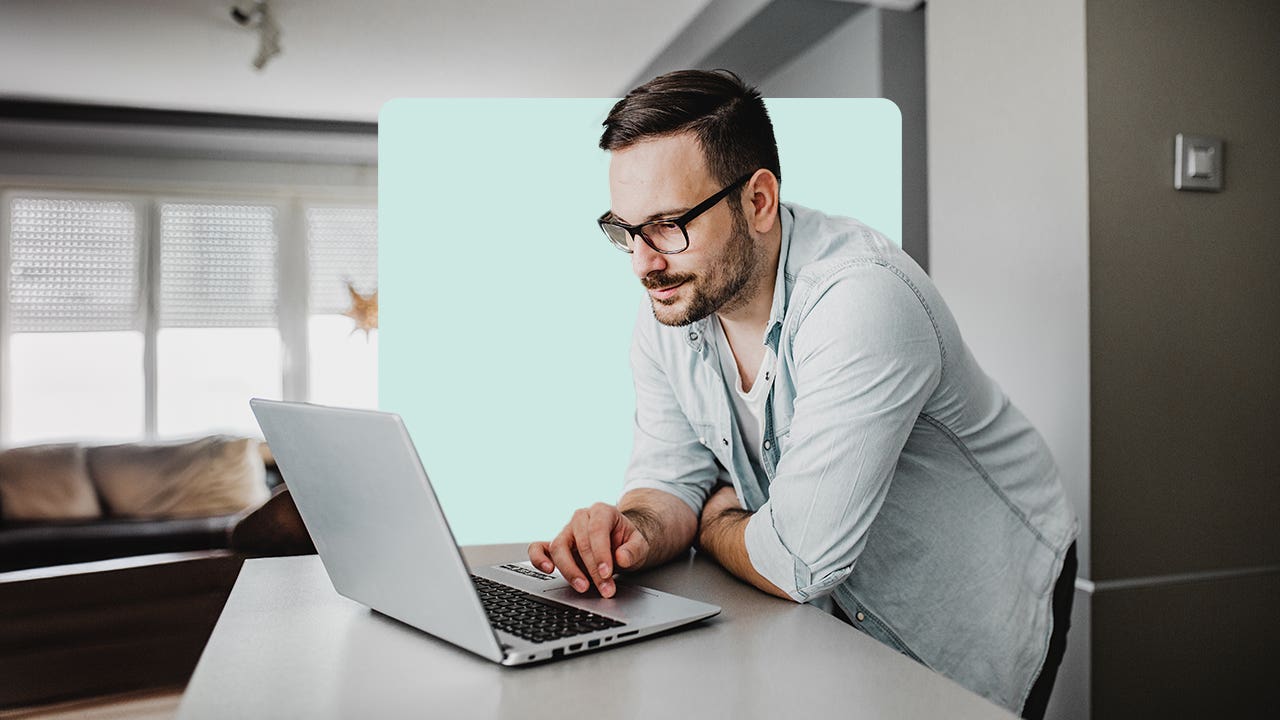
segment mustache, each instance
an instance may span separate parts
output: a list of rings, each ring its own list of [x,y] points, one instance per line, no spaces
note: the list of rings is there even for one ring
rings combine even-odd
[[[691,274],[668,274],[656,271],[644,277],[640,281],[644,288],[648,290],[654,290],[664,288],[668,288],[694,279],[696,277]]]

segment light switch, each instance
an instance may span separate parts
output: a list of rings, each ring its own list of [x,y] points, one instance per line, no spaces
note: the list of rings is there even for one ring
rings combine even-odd
[[[1174,183],[1176,189],[1214,192],[1221,191],[1223,182],[1223,142],[1221,138],[1180,133],[1175,136],[1175,172]]]
[[[1189,159],[1188,174],[1194,178],[1210,178],[1213,173],[1213,159],[1215,152],[1213,147],[1192,147],[1189,154]]]

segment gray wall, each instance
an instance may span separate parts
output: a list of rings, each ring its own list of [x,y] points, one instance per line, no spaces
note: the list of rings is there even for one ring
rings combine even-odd
[[[828,35],[807,48],[760,80],[759,87],[765,97],[878,97],[881,90],[880,10],[868,9],[851,16]]]
[[[1274,602],[1280,595],[1280,527],[1273,519],[1280,502],[1280,169],[1280,7],[1268,0],[1206,3],[1196,0],[1056,0],[1030,4],[1010,0],[936,1],[927,6],[932,274],[953,307],[977,356],[1049,438],[1084,524],[1083,563],[1067,656],[1050,708],[1049,717],[1275,717],[1280,708],[1273,653],[1280,640]],[[1226,139],[1226,191],[1220,194],[1182,193],[1172,189],[1173,134],[1179,132],[1221,135]]]
[[[1085,107],[1086,79],[1084,0],[1047,0],[1030,4],[1016,0],[936,1],[926,5],[926,21],[931,275],[946,298],[977,358],[1046,437],[1082,524],[1079,551],[1082,578],[1090,573],[1089,516],[1089,341],[1088,180]],[[1073,718],[1089,716],[1089,643],[1088,593],[1076,592],[1076,613],[1065,659],[1050,706],[1050,717]]]
[[[1090,187],[1093,326],[1095,542],[1111,551],[1095,559],[1097,580],[1280,564],[1280,382],[1280,51],[1280,5],[1271,0],[1248,0],[1221,5],[1193,0],[1133,0],[1120,4],[1090,0],[1088,6]],[[1221,193],[1176,192],[1171,186],[1173,139],[1176,132],[1213,134],[1226,138],[1226,190]]]
[[[1280,53],[1280,6],[1271,0],[1206,3],[1199,0],[1087,1],[1087,23],[1090,195],[1093,523],[1094,704],[1099,718],[1150,715],[1249,717],[1280,715],[1275,653],[1280,641],[1280,622],[1274,613],[1280,593],[1280,328]],[[1222,194],[1178,192],[1172,188],[1173,136],[1178,132],[1217,135],[1226,140],[1226,185]]]

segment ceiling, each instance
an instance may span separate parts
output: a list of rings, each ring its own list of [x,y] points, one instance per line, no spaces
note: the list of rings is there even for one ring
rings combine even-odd
[[[258,45],[256,32],[239,27],[230,18],[231,0],[6,0],[0,3],[0,96],[211,112],[372,121],[386,99],[408,96],[616,96],[708,4],[708,0],[647,0],[640,2],[593,0],[371,0],[363,2],[332,0],[271,0],[281,31],[282,52],[259,73],[249,65]]]

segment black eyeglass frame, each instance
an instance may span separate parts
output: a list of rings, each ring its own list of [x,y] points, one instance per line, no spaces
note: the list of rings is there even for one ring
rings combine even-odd
[[[627,248],[619,245],[605,226],[610,225],[626,230],[629,239],[638,235],[651,249],[661,254],[671,255],[683,252],[690,246],[690,239],[687,230],[687,225],[699,216],[716,205],[734,190],[743,185],[753,177],[756,171],[753,170],[708,198],[677,218],[662,218],[639,224],[634,226],[608,219],[612,211],[607,211],[596,221],[613,246],[629,254],[634,253],[628,242]],[[647,226],[671,222],[679,228],[685,240],[684,246],[677,250],[662,251],[642,232]]]

